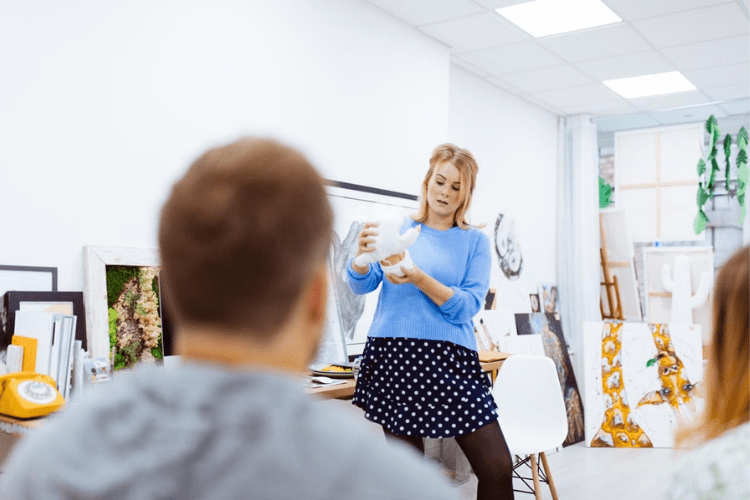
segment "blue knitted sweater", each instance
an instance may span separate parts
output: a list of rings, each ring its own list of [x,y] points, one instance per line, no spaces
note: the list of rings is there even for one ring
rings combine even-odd
[[[376,311],[368,337],[389,337],[449,341],[472,350],[477,350],[472,319],[480,310],[489,287],[491,262],[489,238],[480,230],[472,228],[466,230],[456,227],[443,231],[434,229],[422,224],[421,233],[416,242],[408,249],[414,263],[427,274],[455,291],[453,296],[439,307],[417,287],[411,284],[394,285],[385,279],[379,263],[371,264],[367,273],[362,275],[352,269],[352,258],[347,266],[350,287],[355,294],[364,294],[374,291],[382,283]],[[408,217],[401,232],[419,224]]]

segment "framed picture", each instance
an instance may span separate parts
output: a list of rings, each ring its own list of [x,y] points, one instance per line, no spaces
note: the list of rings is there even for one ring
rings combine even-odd
[[[20,266],[4,265],[0,265],[0,295],[4,294],[8,291],[57,291],[58,273],[58,269],[53,267]]]
[[[329,314],[337,314],[346,344],[349,357],[358,355],[362,353],[378,301],[379,289],[366,295],[355,295],[348,286],[346,266],[350,258],[355,256],[357,248],[357,237],[364,223],[388,216],[408,216],[416,212],[419,206],[417,196],[370,187],[334,181],[327,181],[327,192],[334,214],[333,240],[332,245],[333,286],[335,298],[335,309],[329,306]]]
[[[541,310],[538,312],[542,312],[550,314],[554,314],[559,312],[559,298],[557,285],[552,283],[539,283],[539,297]]]
[[[537,313],[541,312],[539,294],[529,294],[530,306],[531,312],[533,313]]]
[[[110,359],[115,367],[123,364],[127,366],[154,355],[153,351],[161,341],[161,321],[159,317],[159,289],[158,285],[159,257],[156,249],[114,247],[84,246],[84,299],[86,311],[87,337],[91,357]],[[114,360],[110,340],[112,332],[116,339]],[[134,320],[135,312],[139,309],[148,313]],[[123,328],[123,323],[128,323],[132,328]]]
[[[86,326],[86,315],[82,292],[34,291],[7,291],[3,297],[2,321],[4,326],[0,348],[4,351],[10,343],[15,329],[15,313],[20,310],[46,312],[77,316],[76,334],[75,338],[82,341],[83,348],[87,349]]]

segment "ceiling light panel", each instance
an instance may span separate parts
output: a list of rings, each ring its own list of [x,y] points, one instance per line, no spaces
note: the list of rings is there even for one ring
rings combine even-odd
[[[564,2],[557,0],[537,0],[534,1],[497,9],[498,13],[534,37],[540,37],[577,31],[610,24],[622,21],[615,13],[599,0],[568,0]]]
[[[696,87],[681,74],[677,71],[611,80],[606,80],[602,83],[626,99],[649,96],[668,94],[696,90]]]

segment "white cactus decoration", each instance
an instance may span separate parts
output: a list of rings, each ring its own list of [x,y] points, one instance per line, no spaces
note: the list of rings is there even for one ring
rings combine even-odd
[[[712,284],[712,278],[709,272],[702,272],[700,279],[700,284],[696,293],[692,296],[690,264],[689,259],[685,254],[680,254],[674,260],[674,273],[668,264],[662,266],[662,279],[665,289],[672,294],[671,313],[671,323],[693,324],[693,318],[692,311],[702,305],[708,297]]]

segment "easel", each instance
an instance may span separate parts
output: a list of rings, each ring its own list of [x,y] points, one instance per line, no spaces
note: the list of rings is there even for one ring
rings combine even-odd
[[[623,263],[609,263],[607,256],[607,242],[603,224],[600,216],[600,225],[601,243],[600,252],[601,264],[603,271],[604,280],[600,285],[605,287],[608,304],[608,313],[605,314],[601,297],[600,300],[600,308],[602,319],[611,319],[622,320],[624,319],[617,276],[611,276],[610,266],[622,266]]]

